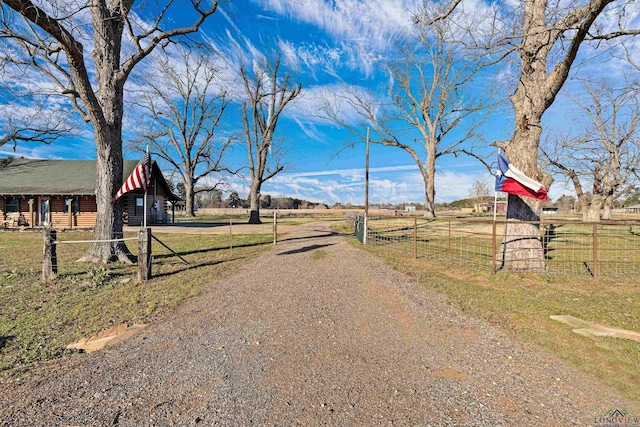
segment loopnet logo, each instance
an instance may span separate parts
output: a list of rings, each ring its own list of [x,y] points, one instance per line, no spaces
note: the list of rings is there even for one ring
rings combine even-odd
[[[640,427],[640,417],[635,417],[625,410],[613,409],[607,412],[601,416],[595,418],[594,422],[594,427]]]

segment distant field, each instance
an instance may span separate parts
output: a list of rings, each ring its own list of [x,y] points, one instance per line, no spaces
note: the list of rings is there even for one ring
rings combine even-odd
[[[175,221],[177,224],[190,223],[205,223],[209,222],[228,223],[230,219],[235,223],[240,224],[247,223],[249,218],[249,210],[245,209],[201,209],[196,212],[196,217],[185,217],[183,212],[176,212]],[[348,211],[330,210],[315,210],[311,209],[303,210],[293,210],[276,210],[277,220],[278,224],[289,225],[296,225],[321,220],[329,220],[333,221],[344,220]],[[273,224],[273,210],[260,210],[260,219],[265,224]]]

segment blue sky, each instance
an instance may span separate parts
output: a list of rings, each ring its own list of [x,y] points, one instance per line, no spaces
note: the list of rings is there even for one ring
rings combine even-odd
[[[362,205],[364,198],[364,143],[339,151],[347,144],[358,141],[353,135],[331,123],[318,117],[322,93],[339,91],[345,85],[383,95],[390,80],[381,69],[386,60],[397,56],[397,45],[406,42],[412,33],[411,15],[422,1],[414,0],[241,0],[232,2],[222,1],[219,10],[203,27],[205,39],[221,53],[221,63],[231,69],[221,74],[224,79],[234,82],[232,70],[240,60],[249,61],[278,52],[288,72],[303,85],[303,94],[287,110],[278,125],[278,143],[287,151],[286,170],[263,185],[262,193],[274,196],[290,196],[325,203],[346,202]],[[370,159],[371,175],[370,200],[374,203],[424,202],[423,184],[417,168],[408,154],[396,148],[372,145]],[[437,164],[436,202],[446,202],[468,197],[471,184],[480,178],[492,183],[492,177],[480,163],[471,157],[442,157]],[[77,136],[58,141],[49,146],[20,144],[14,153],[12,146],[0,147],[0,155],[24,155],[28,157],[95,159],[95,149],[90,129],[75,122],[78,127]],[[506,102],[495,111],[483,130],[487,143],[500,139],[508,139],[511,133],[511,108]],[[581,68],[580,73],[618,75],[623,67],[619,61],[609,55]],[[562,124],[570,115],[567,100],[559,96],[557,103],[545,117],[548,126]],[[488,6],[480,0],[465,0],[466,11],[472,16],[478,16]],[[239,178],[231,178],[228,189],[237,190],[244,198],[248,192],[248,182]],[[224,126],[230,131],[241,127],[240,116],[231,109]],[[555,182],[550,191],[552,198],[571,192],[563,182]],[[245,162],[244,146],[237,146],[230,161],[238,165]],[[517,64],[505,61],[500,70],[508,77],[517,74]],[[506,84],[494,89],[503,91],[503,100],[513,88]],[[129,131],[135,126],[134,113],[125,125]],[[585,59],[596,52],[586,49],[581,54]],[[486,153],[495,152],[493,148],[484,146],[481,151]],[[136,153],[126,152],[124,158],[137,158]],[[138,80],[131,78],[131,86],[135,86]],[[144,63],[136,71],[143,72]],[[133,134],[126,131],[125,139]],[[184,18],[176,15],[176,22]]]

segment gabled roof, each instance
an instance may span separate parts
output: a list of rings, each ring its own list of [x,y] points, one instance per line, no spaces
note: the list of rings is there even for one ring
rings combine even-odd
[[[96,181],[96,160],[56,160],[16,159],[0,170],[0,195],[11,195],[15,196],[30,195],[95,195]],[[152,174],[158,174],[161,179],[161,184],[170,200],[180,199],[171,192],[157,164],[153,161]],[[138,162],[134,160],[124,160],[123,165],[123,180],[127,178],[136,166]]]

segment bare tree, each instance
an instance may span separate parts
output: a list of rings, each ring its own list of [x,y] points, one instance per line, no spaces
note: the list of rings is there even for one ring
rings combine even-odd
[[[487,182],[481,179],[477,179],[479,180],[474,181],[471,187],[470,192],[470,197],[475,200],[475,206],[476,212],[482,212],[482,207],[484,203],[486,198],[490,196],[491,190]]]
[[[54,1],[36,3],[29,0],[3,0],[0,19],[0,37],[6,40],[1,60],[5,67],[10,64],[18,68],[35,70],[52,84],[57,92],[67,97],[74,109],[87,122],[92,123],[97,149],[97,179],[96,183],[97,215],[94,236],[96,240],[106,240],[122,236],[121,202],[114,202],[114,196],[122,183],[123,158],[122,153],[122,122],[124,107],[124,87],[134,68],[158,46],[165,45],[173,38],[197,32],[205,19],[216,11],[218,1],[189,0],[196,17],[192,25],[167,30],[168,14],[177,7],[184,8],[183,2],[175,6],[173,0],[158,3],[158,9],[141,2],[139,13],[133,11],[135,0],[106,1],[102,0],[89,0],[76,2]],[[82,261],[107,262],[116,258],[129,263],[129,253],[125,245],[121,243],[92,243]],[[154,18],[147,22],[141,22],[142,16]],[[87,55],[86,49],[91,49],[91,54]]]
[[[143,152],[147,143],[150,147],[151,151],[168,163],[179,177],[184,186],[185,194],[185,215],[195,217],[194,200],[197,194],[215,190],[223,181],[220,175],[224,173],[234,173],[225,163],[233,138],[229,136],[219,136],[221,119],[229,103],[226,93],[219,85],[219,77],[216,67],[205,51],[181,51],[181,61],[175,61],[173,57],[165,56],[152,67],[144,90],[139,98],[141,109],[152,119],[149,127],[141,132],[141,139],[133,146]]]
[[[577,0],[563,5],[545,0],[529,0],[520,2],[515,8],[506,3],[497,9],[496,22],[501,22],[503,18],[511,21],[507,24],[501,23],[501,27],[512,30],[486,44],[487,50],[497,46],[509,46],[518,59],[520,68],[515,91],[510,97],[514,112],[514,131],[510,140],[495,143],[504,149],[509,160],[527,175],[535,178],[548,188],[553,179],[538,169],[538,155],[542,130],[542,116],[551,106],[567,79],[582,44],[590,40],[605,40],[626,35],[640,34],[640,30],[625,28],[624,19],[627,5],[632,6],[632,0]],[[508,195],[507,219],[515,220],[507,222],[502,249],[503,267],[516,269],[544,270],[544,255],[538,227],[524,221],[538,221],[542,203],[538,200]],[[450,19],[454,11],[461,4],[460,0],[453,0],[446,12],[436,17],[417,15],[416,21],[431,24]],[[620,23],[617,29],[608,33],[604,32],[604,26],[595,25],[596,19],[606,13],[611,17],[618,16]]]
[[[255,66],[252,73],[243,66],[240,71],[246,93],[247,99],[242,105],[244,132],[246,140],[251,183],[250,188],[250,216],[249,223],[260,223],[259,213],[260,205],[260,193],[263,183],[270,179],[283,170],[282,160],[277,149],[272,148],[277,124],[280,115],[286,106],[301,93],[302,88],[300,84],[291,83],[291,77],[288,73],[279,78],[280,59],[276,59],[272,65],[265,60],[261,67]]]
[[[552,166],[572,181],[580,204],[584,221],[595,222],[601,219],[610,219],[614,199],[621,192],[626,192],[633,183],[633,172],[640,160],[640,92],[629,83],[620,89],[613,88],[606,81],[592,82],[587,81],[584,85],[587,95],[585,99],[572,97],[579,109],[589,121],[584,126],[585,131],[577,136],[556,139],[550,147],[540,149]],[[584,190],[584,185],[591,184],[590,197]]]
[[[25,93],[26,91],[11,87],[3,82],[1,88],[3,94],[2,98],[12,101],[0,105],[0,126],[2,130],[0,134],[0,147],[9,144],[13,144],[14,152],[18,143],[31,143],[50,144],[60,138],[73,133],[73,127],[66,118],[70,112],[64,109],[49,96],[45,94],[38,94],[32,97],[29,105],[25,107],[21,102],[25,97],[29,97],[30,93]]]
[[[466,143],[481,139],[477,131],[486,118],[492,105],[489,94],[482,90],[482,83],[475,79],[481,71],[491,64],[491,60],[468,49],[454,39],[450,29],[444,24],[436,24],[431,27],[422,28],[418,35],[418,48],[401,47],[402,60],[388,64],[389,76],[394,83],[390,90],[390,101],[386,104],[354,88],[345,88],[340,97],[364,120],[355,125],[348,122],[338,105],[329,99],[325,100],[324,113],[328,119],[348,129],[363,141],[365,137],[363,131],[368,125],[373,127],[371,142],[403,150],[411,156],[422,176],[425,195],[425,217],[435,217],[435,185],[436,161],[444,155],[473,154]]]
[[[5,113],[4,133],[0,137],[0,147],[6,144],[12,144],[16,150],[18,142],[50,144],[62,136],[70,134],[72,130],[66,123],[48,114],[44,116],[37,115],[29,117],[17,118],[9,113]]]

